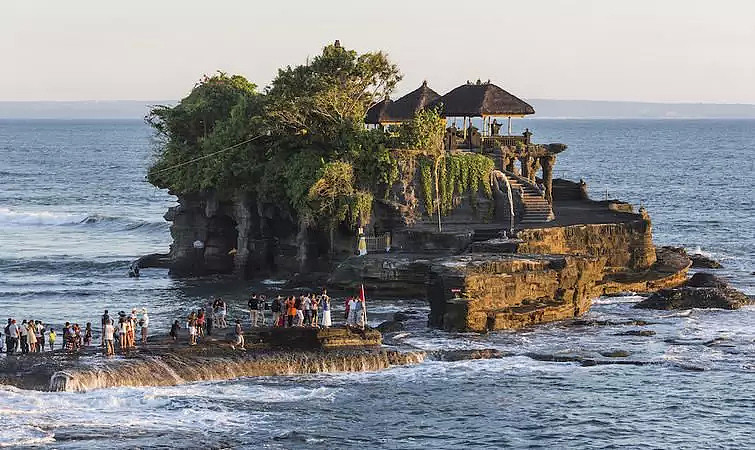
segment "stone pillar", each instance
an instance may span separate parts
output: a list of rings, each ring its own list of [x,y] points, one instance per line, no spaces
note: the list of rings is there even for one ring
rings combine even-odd
[[[529,173],[529,178],[532,183],[536,183],[536,176],[537,172],[541,165],[540,163],[540,159],[538,158],[533,158],[531,159],[532,163]]]
[[[553,203],[552,194],[552,184],[553,168],[555,165],[556,155],[550,155],[540,158],[540,162],[542,167],[543,180],[543,184],[545,188],[545,197],[547,201],[551,204]]]
[[[528,179],[530,178],[531,168],[531,163],[532,165],[531,159],[533,159],[529,156],[520,156],[519,158],[521,165],[521,177]]]

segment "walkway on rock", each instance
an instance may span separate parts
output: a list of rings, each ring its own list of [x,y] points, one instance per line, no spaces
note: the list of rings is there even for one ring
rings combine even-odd
[[[507,171],[503,171],[510,185],[513,195],[517,195],[516,192],[521,191],[523,194],[524,212],[522,216],[517,218],[516,222],[524,224],[535,224],[551,222],[554,218],[554,215],[551,206],[540,191],[531,181]]]

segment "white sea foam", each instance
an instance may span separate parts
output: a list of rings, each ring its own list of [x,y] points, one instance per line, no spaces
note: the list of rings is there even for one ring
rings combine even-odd
[[[17,211],[4,207],[0,207],[0,225],[19,225],[23,226],[36,225],[62,225],[77,224],[87,219],[87,215],[67,213],[58,213],[47,211]]]
[[[593,305],[606,305],[628,303],[636,303],[644,299],[644,297],[637,295],[628,295],[626,296],[621,296],[601,297],[592,301]]]
[[[708,258],[713,258],[715,259],[718,255],[715,253],[703,250],[700,246],[696,246],[693,248],[688,247],[684,249],[690,254],[698,254]]]

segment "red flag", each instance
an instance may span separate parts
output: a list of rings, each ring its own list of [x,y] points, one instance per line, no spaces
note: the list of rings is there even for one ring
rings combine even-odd
[[[366,301],[365,292],[363,284],[362,283],[360,290],[360,295],[359,293],[360,299],[363,303],[364,302]]]

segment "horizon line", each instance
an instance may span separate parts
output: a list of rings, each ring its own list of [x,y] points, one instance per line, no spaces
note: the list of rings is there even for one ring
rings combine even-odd
[[[572,98],[568,99],[556,98],[534,97],[530,98],[524,97],[522,98],[528,101],[551,101],[574,102],[613,103],[637,103],[663,105],[724,105],[747,106],[755,106],[755,102],[735,102],[715,101],[711,102],[705,101],[668,101],[646,100],[618,100],[590,99]],[[0,103],[23,103],[27,104],[36,103],[108,103],[125,102],[151,104],[160,104],[160,102],[177,102],[177,99],[108,99],[64,100],[4,100],[0,99]]]

